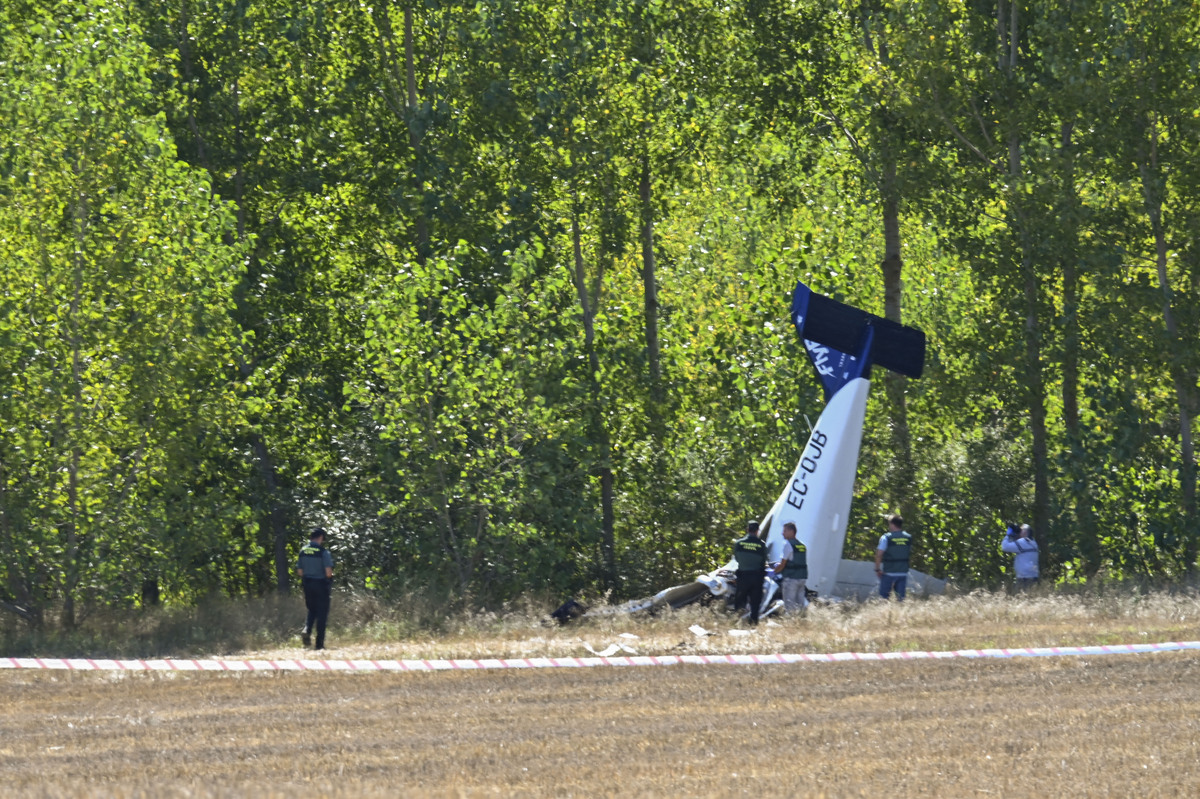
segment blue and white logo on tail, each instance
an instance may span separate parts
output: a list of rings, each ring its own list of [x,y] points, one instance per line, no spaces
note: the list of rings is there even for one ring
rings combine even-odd
[[[767,543],[769,562],[779,562],[783,548],[782,526],[789,521],[796,525],[798,538],[807,546],[808,587],[827,597],[837,597],[841,589],[854,588],[839,595],[865,597],[862,573],[874,580],[873,563],[841,560],[855,480],[872,367],[877,366],[913,377],[922,375],[926,340],[922,331],[879,317],[815,293],[800,282],[793,295],[792,320],[824,388],[826,404],[792,474],[758,531]],[[634,601],[610,612],[639,612],[667,606],[675,608],[715,598],[731,601],[735,594],[736,563],[732,562],[696,578],[694,582],[665,589],[652,597]],[[779,585],[765,573],[761,615],[774,613],[783,603],[775,598]],[[569,614],[573,599],[552,615]],[[851,579],[838,580],[841,571],[849,572]]]
[[[783,549],[782,526],[789,521],[796,525],[798,538],[806,545],[809,574],[807,586],[824,596],[833,595],[840,567],[860,449],[872,366],[876,365],[918,378],[924,367],[925,333],[868,313],[813,292],[800,282],[793,293],[792,320],[825,390],[826,405],[810,435],[795,470],[764,521],[760,534],[767,540],[769,560],[779,561]]]

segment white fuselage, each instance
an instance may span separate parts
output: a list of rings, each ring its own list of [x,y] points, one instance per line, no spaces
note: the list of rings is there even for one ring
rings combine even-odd
[[[836,583],[844,544],[855,479],[870,381],[866,378],[857,378],[845,384],[829,401],[813,429],[792,476],[773,506],[760,534],[767,541],[769,561],[779,561],[783,547],[782,527],[785,522],[793,522],[797,529],[797,538],[806,545],[809,576],[806,586],[825,596],[830,596]]]

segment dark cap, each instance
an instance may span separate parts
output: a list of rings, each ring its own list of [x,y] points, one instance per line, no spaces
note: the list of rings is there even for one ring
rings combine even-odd
[[[759,529],[759,522],[756,520],[750,520],[747,524],[747,532],[757,532]]]
[[[320,527],[316,527],[310,534],[310,539],[323,538],[326,536],[326,532],[324,528]]]

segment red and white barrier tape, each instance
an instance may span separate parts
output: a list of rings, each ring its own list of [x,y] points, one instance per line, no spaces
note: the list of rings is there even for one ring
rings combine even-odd
[[[720,655],[687,655],[494,659],[422,660],[290,660],[164,659],[136,660],[32,658],[0,658],[0,669],[42,669],[84,671],[160,671],[193,672],[304,671],[352,672],[418,672],[456,670],[573,668],[604,666],[662,666],[692,664],[754,665],[966,658],[971,659],[1000,659],[1020,657],[1068,656],[1154,653],[1200,649],[1200,641],[1147,644],[1007,649],[981,649],[934,652],[922,651],[870,653]]]

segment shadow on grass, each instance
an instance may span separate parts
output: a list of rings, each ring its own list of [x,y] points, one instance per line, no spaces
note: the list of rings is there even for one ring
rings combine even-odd
[[[304,619],[303,601],[297,597],[273,597],[234,600],[214,596],[190,607],[135,609],[125,610],[101,609],[87,614],[74,629],[64,629],[50,622],[38,630],[6,618],[0,628],[0,654],[12,657],[108,658],[138,659],[142,658],[196,656],[202,654],[223,654],[254,646],[264,641],[278,641],[292,628],[298,630]]]
[[[14,617],[0,616],[0,657],[103,658],[130,659],[220,656],[300,644],[299,635],[307,614],[300,594],[235,599],[213,595],[192,606],[93,610],[73,629],[68,630],[51,623],[34,630]],[[511,624],[514,616],[530,624],[549,624],[549,601],[531,597],[506,605],[498,611],[466,610],[464,600],[454,601],[439,595],[412,593],[389,598],[363,593],[335,591],[329,622],[330,637],[361,643],[388,642],[469,630],[483,630]]]

